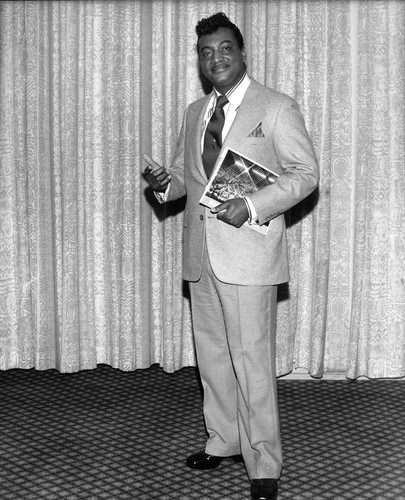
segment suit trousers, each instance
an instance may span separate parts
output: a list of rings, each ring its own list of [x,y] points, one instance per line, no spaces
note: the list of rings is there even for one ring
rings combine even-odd
[[[242,453],[249,478],[279,478],[282,466],[282,456],[278,409],[275,360],[277,297],[277,286],[245,286],[223,283],[217,279],[211,267],[208,255],[205,250],[202,276],[198,282],[190,282],[192,315],[197,361],[204,393],[203,409],[208,438],[205,451],[211,455],[226,456]]]

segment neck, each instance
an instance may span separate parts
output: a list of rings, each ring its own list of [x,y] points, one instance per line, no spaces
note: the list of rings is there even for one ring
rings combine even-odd
[[[245,77],[246,75],[246,71],[245,71],[240,78],[234,85],[227,89],[221,88],[216,87],[214,86],[215,91],[219,94],[222,94],[227,96],[227,97],[238,87]]]

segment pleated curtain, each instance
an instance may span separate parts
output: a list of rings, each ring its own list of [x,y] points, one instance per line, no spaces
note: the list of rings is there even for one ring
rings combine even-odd
[[[318,378],[328,372],[339,372],[349,377],[393,378],[405,376],[405,5],[401,0],[204,1],[190,0],[65,1],[2,1],[0,9],[0,369],[22,368],[51,369],[68,372],[94,368],[103,363],[127,371],[158,364],[169,373],[196,364],[187,284],[182,281],[182,237],[184,200],[159,206],[144,180],[142,153],[147,153],[161,163],[169,166],[186,105],[204,95],[197,64],[195,26],[199,19],[223,10],[244,33],[249,73],[258,81],[294,97],[300,105],[321,166],[320,189],[287,214],[291,282],[280,286],[277,347],[278,375],[301,369]]]

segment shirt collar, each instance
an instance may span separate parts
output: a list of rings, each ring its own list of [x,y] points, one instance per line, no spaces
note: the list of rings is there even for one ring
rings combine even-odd
[[[230,89],[225,94],[233,108],[237,109],[240,105],[251,80],[247,73],[245,72],[241,79]],[[221,94],[214,88],[215,95],[217,97]]]

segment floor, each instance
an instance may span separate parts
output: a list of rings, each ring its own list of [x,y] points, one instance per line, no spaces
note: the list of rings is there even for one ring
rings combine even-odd
[[[202,399],[197,369],[191,366],[169,375],[156,365],[146,370],[123,372],[101,364],[97,369],[71,374],[61,374],[57,371],[11,370],[0,372],[0,500],[7,500],[80,500],[131,500],[152,499],[179,500],[250,499],[250,487],[243,464],[223,461],[218,469],[211,471],[194,471],[185,467],[185,457],[203,447],[206,439],[202,413]],[[310,381],[280,379],[278,386],[284,464],[278,500],[345,500],[386,499],[405,500],[405,382],[393,380],[338,381],[334,380]]]

